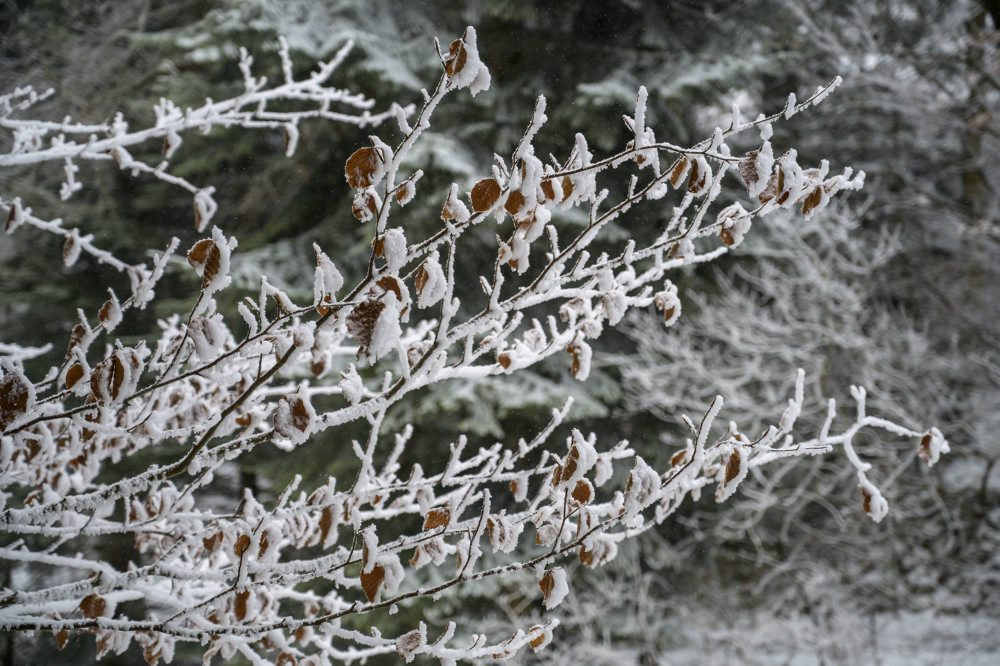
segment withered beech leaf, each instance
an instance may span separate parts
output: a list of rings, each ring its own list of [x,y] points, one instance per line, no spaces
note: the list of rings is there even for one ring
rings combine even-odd
[[[686,448],[678,451],[673,454],[670,460],[671,466],[676,466],[681,464],[686,461],[688,452]]]
[[[478,181],[473,187],[470,194],[472,206],[475,212],[482,212],[487,210],[494,206],[499,199],[501,194],[501,190],[500,186],[494,178],[485,178]]]
[[[688,166],[688,159],[686,156],[682,156],[675,164],[670,174],[669,179],[670,184],[676,189],[680,186],[683,176]]]
[[[371,343],[377,321],[385,306],[382,301],[375,299],[370,299],[361,302],[352,309],[346,320],[346,327],[349,334],[358,342],[360,355],[366,354]]]
[[[201,239],[188,252],[187,257],[188,263],[197,271],[201,272],[202,282],[202,287],[207,286],[219,271],[220,265],[221,254],[219,249],[214,241],[210,239]]]
[[[353,188],[361,189],[371,186],[374,181],[374,176],[378,169],[379,159],[375,149],[371,147],[362,147],[354,152],[347,160],[345,166],[345,174],[348,184]]]
[[[290,401],[291,405],[291,422],[292,426],[301,432],[305,432],[309,427],[309,422],[310,418],[307,408],[303,399],[296,395]]]
[[[275,666],[297,666],[298,662],[294,654],[287,652],[280,652],[275,662]]]
[[[757,157],[760,150],[753,150],[746,154],[738,163],[738,171],[745,184],[748,188],[752,187],[759,180],[757,168]]]
[[[96,594],[92,594],[85,597],[81,602],[79,608],[84,617],[88,619],[92,619],[104,616],[107,605],[106,600],[102,597]]]
[[[56,641],[58,649],[62,651],[68,642],[69,634],[67,629],[63,628],[58,631],[55,634]]]
[[[509,193],[504,206],[505,210],[512,215],[518,214],[525,201],[524,195],[518,190],[514,190]]]
[[[241,557],[245,551],[249,548],[251,539],[249,535],[245,534],[241,534],[237,539],[233,547],[234,552],[237,557]]]
[[[386,292],[392,291],[400,302],[403,300],[403,291],[399,279],[393,276],[383,276],[377,280],[376,284]]]
[[[0,378],[0,432],[27,412],[30,395],[30,387],[26,378],[18,373],[9,373]]]
[[[203,546],[207,552],[211,553],[215,551],[221,543],[223,539],[223,535],[222,532],[217,532],[213,535],[202,539]]]
[[[400,636],[396,640],[395,647],[397,654],[405,660],[415,653],[420,647],[422,642],[421,632],[418,630],[413,630]]]
[[[384,580],[385,571],[381,565],[376,564],[372,568],[370,572],[366,574],[363,569],[360,575],[361,586],[365,595],[369,602],[374,602]]]
[[[821,186],[817,186],[804,198],[802,206],[802,212],[804,215],[809,213],[817,207],[821,203],[823,190]]]
[[[334,513],[332,507],[328,506],[322,510],[319,522],[320,536],[320,542],[321,544],[325,543],[330,530],[333,524]]]
[[[449,45],[449,52],[444,61],[445,71],[449,77],[453,77],[464,69],[467,59],[467,53],[463,39],[456,39]]]
[[[727,462],[724,480],[724,483],[728,483],[739,476],[741,468],[741,455],[738,450],[734,450],[729,457]]]
[[[507,369],[511,366],[512,362],[512,358],[508,352],[499,352],[497,355],[497,362],[502,368]]]
[[[871,514],[872,510],[872,496],[866,489],[862,487],[861,491],[863,502],[863,511],[867,514]]]
[[[248,603],[250,594],[250,590],[243,590],[236,593],[234,601],[234,613],[238,620],[243,620],[246,618],[248,609]]]
[[[762,204],[765,204],[773,199],[777,193],[778,181],[778,176],[772,173],[764,189],[758,197],[758,201]]]
[[[722,228],[719,233],[720,237],[724,244],[728,247],[732,246],[735,242],[735,239],[730,229]]]
[[[449,508],[439,507],[430,509],[426,515],[423,526],[424,531],[448,525],[450,520],[450,512]]]
[[[576,484],[571,495],[573,499],[582,504],[587,504],[592,500],[594,492],[592,484],[586,479],[580,479]]]
[[[543,595],[543,597],[548,598],[554,588],[555,582],[552,571],[546,571],[545,573],[539,581],[539,587]]]

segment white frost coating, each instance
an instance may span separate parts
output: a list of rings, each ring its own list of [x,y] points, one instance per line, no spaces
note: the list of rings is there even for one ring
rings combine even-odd
[[[403,267],[406,262],[408,249],[404,233],[400,228],[394,228],[386,231],[383,237],[383,256],[387,264],[387,271],[391,274],[398,274],[399,269]]]
[[[465,55],[465,63],[451,76],[449,81],[452,89],[459,89],[468,88],[472,96],[489,89],[491,78],[488,68],[481,61],[477,46],[477,36],[475,28],[469,26],[462,37],[462,45]]]
[[[208,362],[219,356],[223,351],[229,339],[229,335],[221,314],[217,313],[207,317],[196,316],[192,318],[188,327],[188,335],[194,346],[197,357],[204,362]]]
[[[447,222],[453,221],[459,224],[463,224],[469,220],[470,216],[469,210],[464,203],[458,197],[458,185],[453,183],[450,190],[442,211],[442,218]]]
[[[112,332],[122,320],[123,316],[122,309],[118,299],[113,290],[109,287],[109,299],[101,311],[101,323],[107,332]]]
[[[731,451],[721,459],[721,463],[716,478],[717,484],[715,498],[717,503],[722,503],[732,496],[741,482],[746,478],[749,468],[748,453],[739,446],[733,446]],[[728,481],[725,480],[731,476]]]
[[[231,259],[231,254],[238,244],[235,236],[227,239],[219,227],[212,227],[212,238],[219,252],[218,269],[202,290],[207,297],[229,286],[232,280],[229,274]],[[199,276],[203,276],[205,267],[201,265],[195,269]]]
[[[303,387],[297,393],[283,398],[279,401],[274,414],[274,431],[289,440],[294,446],[304,443],[311,435],[317,420],[315,411],[309,400],[308,394]]]
[[[336,293],[342,288],[344,280],[340,272],[330,258],[320,249],[319,245],[314,243],[313,247],[316,254],[316,260],[317,264],[314,277],[314,305],[318,305],[328,297],[331,302],[334,298]]]
[[[439,260],[438,252],[434,251],[425,261],[422,265],[423,274],[425,279],[418,295],[417,304],[419,308],[426,308],[432,306],[444,298],[447,292],[447,279]]]
[[[664,283],[663,290],[654,295],[653,302],[655,306],[663,313],[664,319],[664,326],[668,327],[674,325],[681,315],[681,303],[676,285],[667,279]]]
[[[769,141],[765,140],[758,151],[754,161],[756,180],[755,182],[748,184],[748,194],[752,199],[756,199],[766,188],[773,170],[774,162],[772,146]]]
[[[412,179],[406,181],[402,184],[401,184],[396,196],[397,197],[397,201],[401,206],[405,206],[412,201],[416,193],[415,181]]]
[[[731,247],[736,247],[743,241],[745,234],[749,231],[752,222],[752,218],[749,212],[744,209],[740,203],[735,203],[720,211],[717,220],[723,233],[726,244]]]
[[[372,332],[371,340],[366,353],[366,357],[372,365],[379,359],[396,349],[402,334],[400,323],[400,311],[402,306],[393,291],[387,291],[381,299],[385,306],[380,312]]]
[[[639,456],[636,456],[634,466],[630,473],[625,487],[623,512],[625,523],[629,524],[638,518],[643,509],[659,499],[660,493],[660,475]]]
[[[285,151],[285,156],[290,158],[295,154],[300,137],[300,133],[296,123],[287,123],[284,125]]]
[[[73,266],[80,256],[82,245],[78,230],[74,228],[69,231],[69,233],[64,244],[64,252],[63,256],[64,264],[67,268]],[[11,224],[8,232],[13,231],[15,225]],[[16,215],[11,219],[16,219]]]
[[[341,373],[341,379],[338,384],[345,398],[350,404],[355,405],[359,403],[364,396],[364,387],[363,382],[354,364],[352,362],[345,371]]]
[[[514,153],[514,162],[522,159],[533,151],[532,143],[537,133],[549,118],[545,115],[546,101],[545,95],[539,95],[536,100],[532,119],[527,128],[517,148]]]
[[[591,346],[580,336],[571,344],[570,351],[573,357],[573,363],[571,367],[573,376],[577,381],[586,381],[591,371],[593,354]]]
[[[365,561],[362,570],[365,573],[371,573],[379,557],[379,550],[377,533],[374,525],[370,525],[361,532],[362,541],[363,539]]]
[[[932,427],[924,436],[921,440],[920,445],[918,450],[918,454],[922,461],[926,463],[928,467],[933,467],[939,460],[941,455],[950,452],[950,445],[941,432],[937,427]]]
[[[570,437],[567,442],[569,450],[564,460],[560,477],[560,482],[557,487],[573,489],[578,481],[582,479],[595,465],[598,460],[598,456],[595,444],[597,438],[592,434],[589,438],[585,438],[579,430],[574,428]]]
[[[545,572],[541,580],[540,585],[544,585],[549,588],[547,593],[544,594],[544,605],[547,610],[551,610],[559,605],[569,593],[569,588],[565,570],[561,567],[555,567]]]
[[[796,97],[795,93],[789,93],[783,113],[783,117],[787,120],[791,118],[795,115],[796,111]]]
[[[888,513],[889,506],[887,501],[876,486],[869,481],[864,473],[860,469],[858,473],[859,485],[862,491],[863,504],[865,511],[875,523],[880,523]]]
[[[204,230],[216,212],[219,207],[212,196],[216,189],[210,186],[199,190],[194,196],[194,206],[196,215],[197,229],[200,232]]]
[[[487,520],[487,532],[493,552],[512,553],[518,544],[518,538],[523,530],[525,523],[520,521],[516,522],[509,519],[504,513],[489,516]]]

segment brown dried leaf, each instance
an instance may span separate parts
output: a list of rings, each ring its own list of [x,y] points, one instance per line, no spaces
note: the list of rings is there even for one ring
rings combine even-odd
[[[581,366],[579,355],[579,350],[575,345],[571,344],[565,350],[572,355],[571,374],[575,379],[580,372]]]
[[[355,199],[352,205],[352,213],[357,220],[362,221],[369,218],[373,215],[377,214],[377,204],[374,196],[370,191],[365,191],[362,197]],[[381,239],[375,242],[376,256],[381,256],[381,252],[379,243]]]
[[[236,593],[234,603],[234,613],[237,619],[242,621],[246,618],[248,609],[248,603],[250,594],[250,590],[244,590]]]
[[[525,201],[524,195],[518,190],[514,190],[509,193],[504,206],[505,210],[512,215],[518,214]]]
[[[464,43],[461,39],[456,39],[450,45],[448,54],[444,59],[445,72],[449,77],[453,77],[464,69],[467,59],[467,52]]]
[[[55,636],[58,649],[62,651],[68,642],[69,634],[67,629],[63,628],[56,632],[55,631]]]
[[[872,508],[872,496],[866,489],[862,487],[861,492],[863,500],[863,511],[867,514],[871,514]]]
[[[593,499],[594,493],[593,487],[590,481],[586,479],[580,479],[576,484],[571,495],[573,499],[582,504],[587,504]]]
[[[805,215],[809,213],[817,207],[821,203],[823,190],[822,186],[817,186],[804,198],[802,206],[802,214]]]
[[[538,632],[535,636],[530,639],[529,644],[532,649],[537,651],[539,649],[546,643],[546,637],[544,629],[541,625],[535,625],[528,631],[529,635],[533,632]]]
[[[376,564],[372,568],[371,572],[366,573],[362,570],[360,577],[361,586],[365,595],[369,602],[374,602],[384,580],[385,571],[381,565]]]
[[[211,536],[203,538],[202,542],[205,549],[208,553],[214,553],[223,540],[223,536],[222,532],[218,532]]]
[[[676,189],[680,187],[681,180],[688,166],[689,161],[686,156],[682,156],[675,164],[670,174],[669,179],[670,184]]]
[[[320,544],[325,543],[330,530],[333,524],[334,514],[332,507],[328,506],[322,510],[319,523],[320,535]]]
[[[345,166],[345,176],[350,187],[361,189],[371,186],[374,181],[374,176],[379,166],[379,157],[375,149],[371,147],[362,147],[354,152],[347,160]]]
[[[215,242],[210,239],[202,239],[196,243],[189,251],[187,255],[188,263],[197,271],[201,272],[203,288],[208,285],[218,272],[220,268],[221,253]]]
[[[84,375],[84,370],[80,363],[74,363],[67,371],[65,379],[65,384],[67,389],[71,389]]]
[[[369,299],[356,305],[346,319],[347,332],[358,342],[360,355],[366,354],[371,343],[376,323],[386,304],[376,299]]]
[[[741,455],[738,450],[734,450],[730,455],[727,462],[724,481],[727,484],[739,476],[741,468]]]
[[[30,395],[30,386],[27,379],[22,375],[11,372],[0,378],[0,432],[27,412]]]
[[[450,520],[450,512],[449,508],[439,507],[430,509],[426,515],[423,526],[424,531],[448,525]]]
[[[741,177],[748,188],[752,187],[758,181],[757,158],[760,150],[755,150],[746,154],[738,163],[738,170]]]
[[[511,366],[512,362],[512,358],[508,352],[499,352],[497,355],[497,362],[502,368],[507,369]]]
[[[233,547],[234,552],[237,557],[242,557],[243,553],[249,548],[251,540],[249,535],[245,534],[241,534],[237,539]]]
[[[539,586],[543,595],[543,597],[547,599],[553,590],[555,583],[553,573],[547,570],[539,581]]]
[[[732,233],[730,229],[722,228],[719,235],[724,244],[728,247],[732,246],[734,244],[735,240]]]
[[[572,180],[569,176],[565,176],[562,178],[563,200],[564,201],[569,198],[572,194],[574,190],[574,185]]]
[[[688,452],[686,448],[678,451],[673,454],[670,460],[671,466],[676,466],[681,464],[686,461]]]
[[[81,602],[79,608],[84,617],[88,619],[93,619],[104,616],[107,609],[107,604],[104,598],[96,594],[92,594],[85,597]]]
[[[418,630],[413,630],[398,637],[395,644],[395,648],[400,657],[405,660],[412,656],[421,646],[422,640],[421,632]]]
[[[395,294],[398,301],[403,301],[403,291],[399,279],[393,276],[384,276],[375,283],[386,292],[392,291]]]
[[[288,652],[280,652],[275,662],[275,666],[297,666],[298,662],[296,657],[292,654]]]
[[[485,178],[478,181],[473,187],[470,194],[471,201],[474,212],[482,212],[488,210],[495,205],[499,199],[501,194],[501,190],[500,186],[494,178]]]
[[[778,175],[772,174],[769,179],[767,184],[764,189],[758,197],[758,200],[762,205],[772,200],[775,196],[778,190]]]

